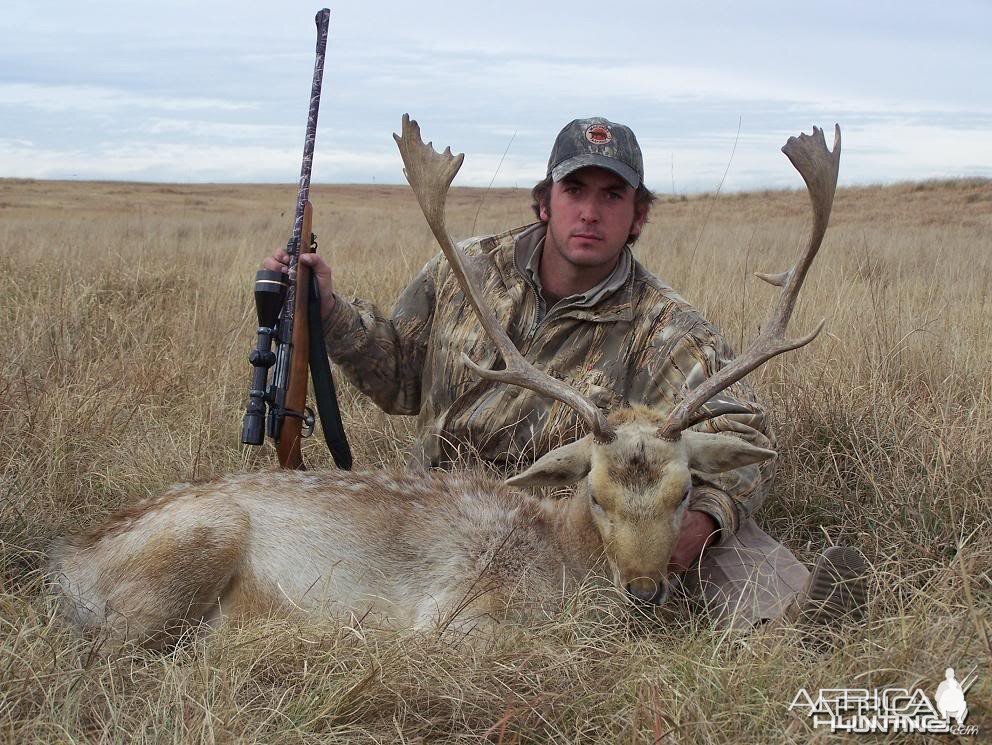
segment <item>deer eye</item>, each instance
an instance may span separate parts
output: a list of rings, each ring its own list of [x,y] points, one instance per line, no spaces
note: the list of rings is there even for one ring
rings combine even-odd
[[[593,505],[594,506],[598,508],[603,509],[593,493],[590,490],[590,498]]]

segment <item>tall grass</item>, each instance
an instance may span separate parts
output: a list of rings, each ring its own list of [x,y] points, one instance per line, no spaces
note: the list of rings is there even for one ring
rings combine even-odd
[[[255,325],[250,282],[260,259],[287,238],[295,195],[293,187],[189,186],[0,181],[0,614],[0,740],[23,742],[808,742],[828,739],[787,706],[799,687],[937,686],[945,667],[980,667],[968,722],[992,734],[990,619],[992,611],[992,296],[992,184],[985,181],[932,182],[840,191],[831,227],[793,319],[796,332],[826,316],[828,329],[813,345],[767,365],[753,379],[775,414],[781,454],[775,490],[760,513],[761,524],[808,562],[829,543],[855,543],[872,561],[872,599],[866,624],[817,631],[783,626],[735,636],[716,630],[691,604],[674,603],[657,622],[584,612],[594,600],[578,596],[573,613],[524,628],[508,628],[488,645],[469,647],[431,636],[369,629],[357,620],[301,624],[271,619],[224,630],[167,654],[115,653],[73,637],[50,613],[39,574],[51,539],[96,523],[114,509],[178,481],[274,467],[272,450],[250,451],[238,445]],[[800,191],[661,199],[636,250],[639,259],[704,311],[738,348],[756,332],[773,295],[749,272],[784,270],[803,241],[809,211],[806,195]],[[320,249],[333,262],[338,290],[389,304],[436,248],[409,191],[392,187],[316,187],[313,192]],[[401,463],[412,422],[384,415],[342,383],[341,405],[357,463],[363,469]],[[455,189],[448,219],[454,236],[495,231],[532,220],[524,191],[481,192]],[[304,449],[308,463],[328,466],[331,460],[315,440]]]

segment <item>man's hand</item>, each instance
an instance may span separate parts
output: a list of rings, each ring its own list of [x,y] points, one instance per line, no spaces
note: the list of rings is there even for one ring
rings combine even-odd
[[[678,540],[669,562],[668,571],[679,572],[684,571],[695,565],[705,548],[716,539],[718,527],[714,519],[708,514],[700,511],[688,510],[684,518]]]
[[[335,304],[333,292],[333,277],[331,269],[322,256],[316,253],[301,253],[300,258],[301,263],[311,268],[316,278],[320,296],[322,321],[326,321],[333,309]],[[265,270],[288,272],[289,256],[284,250],[280,249],[263,261],[262,265]]]

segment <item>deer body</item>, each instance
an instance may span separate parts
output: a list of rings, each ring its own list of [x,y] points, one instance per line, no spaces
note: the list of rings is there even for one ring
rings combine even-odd
[[[592,568],[559,540],[566,510],[490,480],[459,474],[367,473],[327,471],[252,474],[196,486],[180,485],[159,498],[119,514],[88,536],[63,543],[53,556],[52,573],[71,602],[71,618],[79,628],[111,628],[121,637],[149,638],[189,622],[222,623],[226,618],[275,613],[314,612],[327,615],[368,614],[393,626],[423,628],[448,622],[458,610],[466,621],[502,616],[514,593],[530,598],[551,598]]]
[[[219,622],[226,617],[279,611],[372,612],[400,626],[426,627],[439,622],[459,602],[472,597],[472,578],[481,582],[498,575],[511,586],[543,580],[546,589],[560,584],[565,564],[554,539],[554,512],[537,501],[492,481],[458,475],[360,474],[327,471],[254,474],[201,485],[176,487],[161,498],[120,514],[86,537],[64,543],[53,559],[53,573],[74,603],[73,620],[81,627],[113,626],[124,636],[148,636],[179,621]]]
[[[63,541],[53,553],[50,571],[68,605],[70,619],[80,630],[110,630],[118,637],[139,639],[154,645],[170,641],[191,622],[217,625],[229,618],[277,613],[372,616],[380,623],[396,627],[469,629],[512,617],[520,619],[554,610],[583,581],[591,577],[628,588],[633,596],[658,603],[667,591],[666,569],[688,501],[690,466],[719,470],[773,457],[774,453],[729,436],[693,433],[674,444],[654,437],[660,415],[640,407],[619,412],[610,421],[618,424],[614,441],[601,446],[588,437],[549,453],[509,483],[521,486],[580,484],[574,495],[562,500],[542,499],[491,479],[467,473],[382,472],[358,474],[338,471],[247,474],[199,485],[177,485],[164,494],[115,515],[90,534]]]

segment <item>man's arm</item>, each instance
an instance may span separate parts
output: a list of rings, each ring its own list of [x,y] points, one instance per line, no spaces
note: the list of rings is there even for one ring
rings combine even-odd
[[[679,310],[677,320],[667,324],[653,335],[632,379],[631,401],[668,409],[692,389],[734,359],[733,351],[716,329],[692,309]],[[696,536],[692,546],[682,546],[687,557],[694,550],[697,557],[706,545],[721,545],[735,534],[740,524],[754,513],[763,503],[775,469],[774,460],[718,474],[693,472],[693,491],[685,532]],[[729,413],[704,422],[693,428],[702,431],[738,436],[759,447],[775,449],[775,438],[768,424],[764,408],[758,401],[750,385],[741,380],[719,394],[719,401],[735,406],[742,405],[749,413]],[[708,543],[704,537],[712,532],[711,527],[717,531]],[[694,511],[706,515],[713,523],[694,515]]]
[[[330,358],[339,365],[354,385],[367,395],[384,411],[391,414],[417,414],[421,407],[421,387],[425,357],[434,317],[436,277],[441,257],[434,257],[418,274],[400,295],[389,317],[384,316],[372,302],[357,298],[350,301],[336,294],[333,308],[324,321],[324,331]]]
[[[302,254],[301,260],[313,269],[320,291],[323,326],[329,357],[340,366],[351,382],[374,401],[384,411],[391,414],[415,414],[420,410],[422,373],[427,344],[433,322],[436,278],[440,255],[430,261],[401,294],[388,318],[383,315],[373,303],[359,299],[349,300],[334,292],[332,270],[319,254]],[[284,271],[287,258],[284,252],[278,251],[262,263],[265,268]]]

